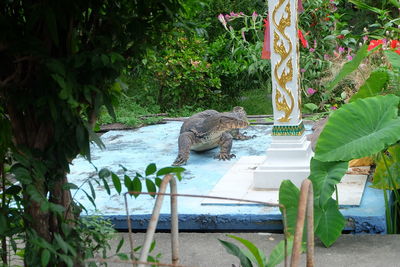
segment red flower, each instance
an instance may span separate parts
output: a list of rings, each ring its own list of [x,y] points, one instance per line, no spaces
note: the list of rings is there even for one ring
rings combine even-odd
[[[395,51],[395,52],[400,55],[400,49],[398,50]]]
[[[392,40],[391,43],[391,45],[390,45],[392,49],[395,49],[396,48],[399,43],[400,45],[400,42],[397,40]]]
[[[383,45],[383,41],[382,39],[380,40],[371,40],[370,44],[368,46],[368,51],[370,51],[380,45]]]
[[[303,47],[306,48],[308,47],[308,43],[306,39],[305,39],[303,34],[301,30],[298,30],[298,32],[299,38],[301,42]]]
[[[337,38],[340,39],[344,39],[345,36],[342,34],[340,35],[338,35]]]

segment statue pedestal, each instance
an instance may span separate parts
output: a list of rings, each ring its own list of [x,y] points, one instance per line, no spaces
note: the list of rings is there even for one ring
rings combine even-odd
[[[306,139],[306,135],[304,133],[300,136],[272,136],[272,142],[270,146],[267,150],[265,159],[261,165],[257,167],[254,173],[254,187],[257,189],[279,189],[280,185],[283,180],[290,180],[298,187],[300,187],[302,181],[309,176],[310,170],[310,161],[313,155],[310,142]]]

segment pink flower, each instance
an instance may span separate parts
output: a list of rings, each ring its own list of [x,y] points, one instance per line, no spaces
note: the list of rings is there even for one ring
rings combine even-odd
[[[310,96],[316,93],[318,91],[312,88],[309,88],[308,87],[307,92]]]
[[[230,21],[231,16],[227,14],[225,15],[225,19],[227,22]]]
[[[332,106],[331,109],[333,110],[337,110],[337,106]]]
[[[311,47],[309,50],[311,53],[315,52],[315,49]]]
[[[252,17],[253,21],[255,21],[258,15],[255,11],[252,13]]]
[[[328,54],[324,54],[324,60],[329,60],[329,55]]]
[[[300,70],[301,73],[303,73],[307,71],[303,68],[301,69]]]
[[[222,23],[222,25],[226,28],[227,23],[223,14],[219,14],[218,16],[218,20]]]
[[[366,35],[364,35],[363,38],[364,42],[368,40],[368,36]]]
[[[345,52],[345,48],[341,47],[339,47],[338,50],[340,54],[344,52]]]
[[[350,55],[347,55],[347,59],[350,61],[354,58]]]
[[[314,39],[314,50],[317,46],[317,41],[318,40]]]

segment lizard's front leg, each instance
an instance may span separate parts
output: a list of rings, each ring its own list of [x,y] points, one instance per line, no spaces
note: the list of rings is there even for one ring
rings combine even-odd
[[[185,132],[179,135],[178,144],[179,151],[178,155],[173,164],[175,166],[177,166],[186,164],[187,160],[189,159],[190,149],[195,140],[195,136],[194,133],[190,132]]]
[[[227,132],[226,132],[221,135],[221,137],[219,143],[220,150],[219,154],[214,157],[220,160],[229,160],[232,158],[237,157],[233,154],[230,154],[230,153],[232,146],[232,139],[233,139],[231,134]]]
[[[243,133],[245,134],[240,133],[239,129],[234,129],[230,132],[233,137],[234,140],[248,140],[256,137],[256,135],[251,136],[245,135],[246,132]]]

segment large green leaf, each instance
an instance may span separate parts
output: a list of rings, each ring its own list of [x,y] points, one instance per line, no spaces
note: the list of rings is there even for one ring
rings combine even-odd
[[[348,168],[348,162],[341,162],[343,161],[335,162],[322,162],[313,158],[312,157],[311,164],[311,173],[309,177],[313,184],[314,193],[315,199],[315,205],[319,205],[322,208],[331,197],[335,189],[335,185],[339,183],[342,178],[345,174]]]
[[[235,256],[239,258],[241,266],[244,267],[253,267],[252,263],[251,262],[244,252],[239,247],[234,244],[233,243],[222,240],[219,239],[220,242],[224,247],[228,253]]]
[[[315,159],[322,161],[348,161],[352,159],[368,156],[374,154],[395,143],[400,139],[400,119],[398,116],[398,110],[399,98],[394,95],[387,95],[385,96],[379,96],[361,99],[343,106],[332,114],[320,136],[317,143],[316,148]]]
[[[371,187],[379,189],[389,190],[400,189],[400,144],[396,144],[388,149],[387,153],[382,153],[382,155],[378,161],[377,164],[373,179],[373,183]],[[390,180],[389,171],[393,178],[393,182]],[[385,168],[387,163],[388,168],[389,169]],[[385,163],[386,160],[386,165]]]
[[[277,265],[283,261],[285,256],[285,251],[284,240],[281,240],[274,248],[271,253],[268,262],[267,267],[273,267]],[[288,249],[287,254],[290,255],[292,251],[293,245],[293,236],[289,236],[287,242],[287,247]]]
[[[338,209],[337,203],[334,199],[330,198],[321,212],[319,211],[317,212],[321,214],[318,225],[316,229],[315,233],[323,243],[327,247],[331,246],[337,239],[341,234],[342,230],[344,229],[345,223],[345,219]]]
[[[371,73],[369,77],[365,82],[360,88],[358,92],[352,96],[349,102],[352,102],[358,99],[380,95],[380,94],[389,80],[389,75],[387,70],[385,69],[377,69]]]
[[[363,45],[359,50],[353,60],[350,61],[344,64],[344,65],[336,77],[327,85],[327,90],[331,90],[344,78],[355,70],[357,69],[360,64],[368,54],[367,47],[367,45]]]
[[[245,239],[232,235],[227,235],[227,236],[237,240],[238,241],[244,245],[250,252],[253,256],[258,265],[258,266],[262,266],[264,267],[266,264],[266,258],[265,254],[252,243],[249,241]]]
[[[294,233],[296,225],[299,196],[299,189],[289,180],[284,180],[281,184],[279,190],[279,203],[285,206],[286,210],[287,220],[287,224],[288,232],[294,235]],[[282,208],[281,211],[282,213]]]
[[[390,50],[383,51],[387,57],[389,61],[392,65],[395,68],[400,69],[400,55],[395,52]]]

